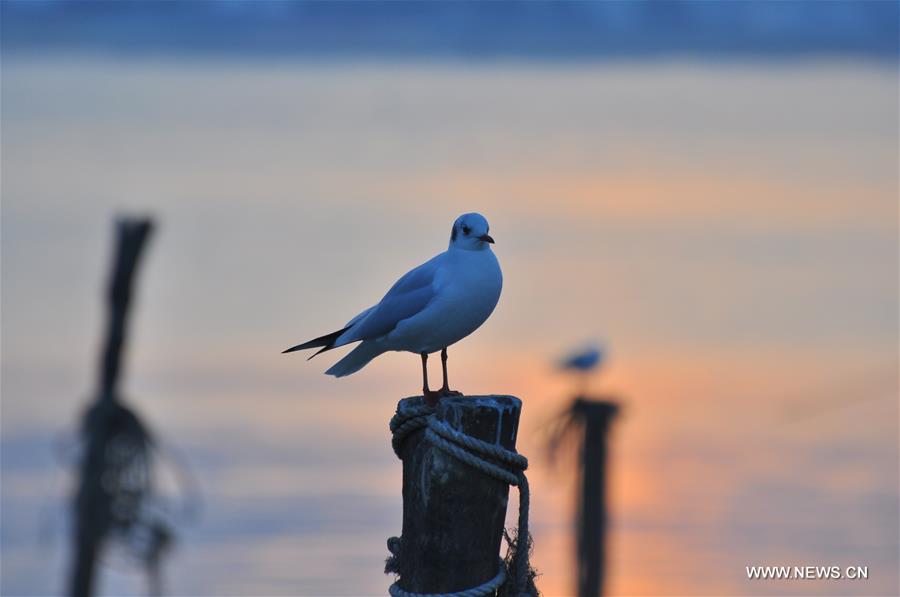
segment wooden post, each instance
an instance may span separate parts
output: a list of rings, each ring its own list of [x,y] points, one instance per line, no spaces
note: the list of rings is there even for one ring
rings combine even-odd
[[[400,576],[398,587],[407,592],[437,594],[455,592],[473,588],[497,576],[509,493],[508,484],[480,472],[424,439],[425,429],[421,428],[407,436],[397,448],[403,462],[403,522],[397,570]],[[480,440],[514,451],[522,402],[513,396],[446,397],[437,404],[435,417],[458,431]],[[421,396],[401,400],[397,408],[399,415],[423,407]]]
[[[109,469],[115,466],[111,461],[110,444],[125,433],[138,444],[146,440],[144,427],[133,413],[119,404],[117,385],[120,375],[120,363],[127,335],[127,322],[134,276],[144,244],[152,228],[148,220],[126,220],[118,222],[116,248],[107,291],[108,316],[106,341],[102,352],[95,401],[85,415],[82,429],[84,448],[79,487],[74,501],[74,554],[70,574],[70,594],[76,597],[87,597],[94,593],[96,564],[101,554],[106,537],[114,522],[113,501]]]
[[[595,401],[577,398],[572,409],[573,416],[582,421],[584,432],[583,444],[580,457],[581,484],[578,511],[577,540],[578,582],[578,597],[596,597],[602,593],[605,561],[605,538],[607,517],[606,492],[607,436],[611,422],[618,412],[619,406],[611,401]]]

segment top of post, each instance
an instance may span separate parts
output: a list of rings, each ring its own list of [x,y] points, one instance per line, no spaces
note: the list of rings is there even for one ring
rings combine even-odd
[[[472,396],[454,396],[442,398],[433,410],[436,417],[456,430],[467,434],[477,439],[501,446],[514,451],[519,419],[522,407],[522,400],[510,395],[474,395]],[[419,412],[428,407],[421,395],[402,399],[397,406],[398,415],[408,415]]]

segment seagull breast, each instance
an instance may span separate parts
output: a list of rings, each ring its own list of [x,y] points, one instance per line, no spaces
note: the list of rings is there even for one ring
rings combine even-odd
[[[489,248],[482,251],[450,250],[443,254],[434,275],[434,296],[425,309],[414,316],[400,322],[385,339],[386,347],[391,350],[432,353],[454,344],[479,328],[489,317],[498,303],[502,288],[502,273],[497,258]]]

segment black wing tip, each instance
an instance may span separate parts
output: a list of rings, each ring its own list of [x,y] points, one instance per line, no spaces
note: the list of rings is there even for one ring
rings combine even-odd
[[[320,354],[335,348],[335,347],[332,343],[321,348],[313,354],[307,358],[307,361],[311,360],[311,359]]]
[[[281,352],[281,354],[289,353],[300,350],[322,347],[322,348],[307,359],[308,360],[320,353],[334,348],[334,343],[340,335],[348,329],[347,327],[342,329],[301,344],[289,348]]]

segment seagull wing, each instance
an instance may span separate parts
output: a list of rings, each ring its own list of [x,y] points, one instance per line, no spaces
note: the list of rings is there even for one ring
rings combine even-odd
[[[572,369],[584,371],[590,370],[601,362],[603,355],[599,348],[590,348],[588,349],[571,355],[560,363],[561,368],[566,369]]]
[[[353,318],[345,325],[345,330],[350,328],[364,318],[378,306],[376,305],[366,309],[362,312],[357,315]]]
[[[361,340],[372,339],[386,335],[396,327],[398,323],[415,315],[422,311],[436,295],[435,278],[441,264],[443,253],[407,273],[396,282],[378,304],[351,320],[352,325],[340,342],[345,343]]]

